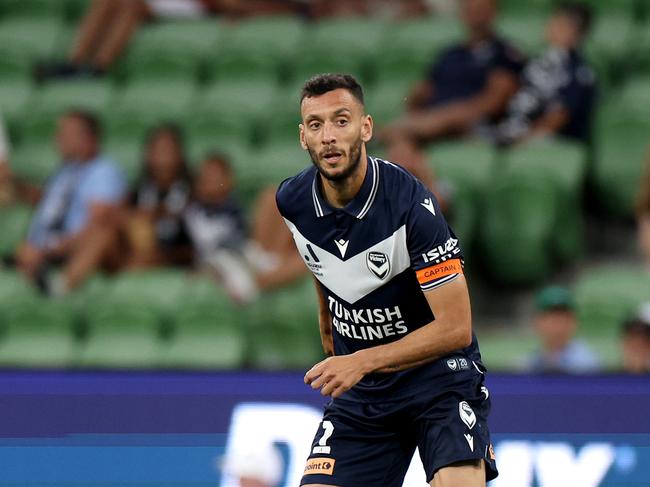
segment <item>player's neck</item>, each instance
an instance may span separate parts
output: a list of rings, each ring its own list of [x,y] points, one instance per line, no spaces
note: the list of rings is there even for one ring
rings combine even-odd
[[[358,194],[364,181],[367,169],[367,159],[366,152],[364,147],[361,152],[359,164],[354,172],[348,177],[340,181],[331,181],[321,176],[322,187],[325,198],[330,205],[336,208],[343,208]]]

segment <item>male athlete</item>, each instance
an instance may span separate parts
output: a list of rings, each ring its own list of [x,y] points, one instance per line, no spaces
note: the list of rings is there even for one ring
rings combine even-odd
[[[314,440],[301,486],[400,487],[417,446],[431,487],[478,487],[497,476],[487,423],[490,404],[477,342],[472,332],[470,303],[463,271],[463,258],[458,242],[441,213],[436,199],[424,185],[399,166],[367,155],[365,144],[372,138],[373,120],[365,111],[362,88],[352,76],[325,74],[307,80],[301,95],[300,141],[314,165],[282,183],[277,194],[277,205],[291,231],[300,254],[315,277],[320,306],[319,322],[324,350],[330,356],[307,371],[304,382],[333,398],[326,408],[322,422]]]

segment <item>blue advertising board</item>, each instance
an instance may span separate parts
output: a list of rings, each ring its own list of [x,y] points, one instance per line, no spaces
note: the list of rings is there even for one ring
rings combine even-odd
[[[243,373],[0,371],[0,487],[122,486],[200,487],[237,486],[236,480],[220,473],[219,463],[223,456],[244,446],[279,445],[284,460],[282,485],[293,486],[301,475],[310,442],[318,426],[325,399],[303,384],[301,373]],[[494,374],[487,379],[493,403],[491,422],[500,477],[490,486],[505,487],[597,487],[650,486],[650,377],[622,376],[515,376]],[[425,486],[423,473],[415,460],[404,486]]]

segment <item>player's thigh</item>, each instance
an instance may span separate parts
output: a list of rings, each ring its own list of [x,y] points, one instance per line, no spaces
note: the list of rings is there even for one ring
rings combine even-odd
[[[401,486],[415,449],[415,435],[406,436],[395,427],[391,428],[386,425],[383,407],[338,400],[328,406],[312,443],[301,483],[302,486],[368,486],[397,487]]]
[[[485,461],[481,460],[475,460],[467,462],[461,462],[444,467],[437,471],[430,483],[430,487],[456,487],[460,486],[467,487],[486,487]]]

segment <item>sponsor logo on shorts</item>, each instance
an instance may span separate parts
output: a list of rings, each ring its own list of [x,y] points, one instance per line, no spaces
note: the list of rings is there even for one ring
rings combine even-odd
[[[469,363],[467,359],[463,358],[449,358],[446,362],[449,369],[453,371],[468,370],[469,368]]]
[[[461,401],[459,404],[459,414],[461,419],[466,425],[470,430],[475,426],[476,422],[476,416],[473,410],[466,401]]]
[[[458,367],[458,364],[456,359],[452,358],[453,359],[448,359],[447,362],[448,367],[453,371],[456,371]]]
[[[304,471],[304,475],[318,474],[325,475],[332,475],[334,469],[335,459],[329,458],[310,458],[307,463]]]
[[[494,460],[496,459],[493,447],[494,446],[490,443],[488,448],[489,458],[490,460]]]

